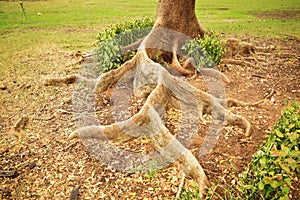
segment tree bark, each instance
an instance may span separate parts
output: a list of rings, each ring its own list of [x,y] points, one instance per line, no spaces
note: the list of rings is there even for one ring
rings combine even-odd
[[[195,14],[195,0],[159,0],[158,5],[156,22],[154,27],[160,27],[177,31],[190,37],[195,39],[199,34],[202,38],[205,32],[205,31],[200,25]]]
[[[158,5],[156,21],[153,29],[149,35],[145,43],[145,48],[149,57],[157,62],[162,63],[162,62],[171,63],[170,66],[172,68],[176,71],[184,75],[187,75],[195,73],[181,67],[181,66],[177,58],[181,48],[186,41],[198,37],[203,37],[206,31],[200,25],[195,14],[195,0],[159,0]]]

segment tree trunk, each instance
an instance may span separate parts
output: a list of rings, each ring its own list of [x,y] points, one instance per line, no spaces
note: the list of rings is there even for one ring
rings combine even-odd
[[[205,32],[205,31],[200,25],[195,14],[195,0],[159,0],[158,5],[157,13],[157,17],[155,27],[159,27],[176,31],[186,35],[192,38],[196,38],[199,34],[202,38]]]
[[[145,48],[149,57],[157,62],[161,63],[165,62],[170,64],[169,67],[183,75],[189,75],[195,73],[192,71],[185,70],[179,62],[177,58],[181,48],[184,43],[188,40],[193,39],[197,37],[203,37],[205,31],[200,25],[196,17],[195,12],[195,0],[159,0],[158,5],[156,23],[155,21],[154,27],[144,44],[144,49]]]

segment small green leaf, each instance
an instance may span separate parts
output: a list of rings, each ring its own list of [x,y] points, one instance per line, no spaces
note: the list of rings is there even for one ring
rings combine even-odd
[[[296,140],[300,137],[300,134],[295,131],[295,132],[288,134],[288,137],[291,141]]]
[[[270,184],[272,188],[276,189],[278,187],[281,185],[281,182],[274,180],[273,180]]]
[[[265,185],[264,184],[261,180],[258,184],[258,188],[261,190],[263,190]]]
[[[281,156],[284,157],[288,155],[289,153],[289,148],[287,147],[283,144],[281,144],[281,149],[280,153],[281,151]]]
[[[290,171],[289,166],[288,166],[285,164],[281,162],[279,162],[279,165],[285,172],[290,173]]]
[[[296,124],[292,123],[289,125],[289,129],[291,129],[295,127],[295,125]]]
[[[298,150],[293,150],[291,151],[290,152],[290,156],[294,157],[298,157],[299,159],[300,155],[300,151]]]
[[[284,136],[282,132],[281,132],[277,129],[276,128],[275,133],[279,138],[283,138]]]
[[[288,195],[287,195],[280,197],[279,200],[289,200],[289,199]]]
[[[283,187],[282,187],[281,191],[282,189],[282,194],[284,194],[284,195],[289,193],[289,187],[285,186]]]
[[[291,185],[291,179],[289,178],[285,178],[284,181],[285,182],[289,185]]]
[[[275,174],[275,172],[274,171],[270,171],[269,174],[269,175],[274,176]]]
[[[266,167],[267,160],[264,156],[263,158],[259,160],[261,167],[264,168]]]
[[[264,177],[263,180],[265,184],[271,184],[273,180],[271,177]]]

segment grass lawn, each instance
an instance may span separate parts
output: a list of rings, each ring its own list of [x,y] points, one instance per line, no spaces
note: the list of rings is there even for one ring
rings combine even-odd
[[[42,45],[54,46],[69,50],[79,50],[86,51],[91,49],[97,34],[104,26],[112,23],[124,21],[145,16],[155,16],[157,0],[144,0],[136,1],[130,0],[125,2],[121,0],[113,1],[100,0],[96,1],[64,0],[50,0],[46,1],[24,1],[23,4],[27,19],[22,15],[22,10],[19,2],[14,2],[0,1],[0,27],[1,61],[17,52],[21,52]],[[203,0],[197,2],[196,12],[199,19],[205,28],[215,31],[236,34],[256,35],[260,37],[283,37],[287,35],[300,36],[299,24],[300,2],[292,0],[275,0],[271,3],[267,0],[238,1],[226,0]]]

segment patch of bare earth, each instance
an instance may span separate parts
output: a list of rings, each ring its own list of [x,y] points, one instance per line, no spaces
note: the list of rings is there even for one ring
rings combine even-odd
[[[251,14],[260,18],[267,18],[281,20],[283,21],[295,19],[299,19],[300,15],[300,11],[295,9],[296,10],[279,10],[269,11],[257,13],[253,13]]]
[[[224,130],[211,154],[207,155],[201,162],[208,175],[210,180],[223,186],[227,185],[228,188],[237,183],[238,174],[247,166],[252,156],[257,150],[258,145],[261,145],[269,134],[271,129],[280,117],[281,110],[288,102],[300,100],[300,62],[299,57],[300,45],[299,40],[288,40],[284,41],[274,40],[260,40],[253,38],[246,40],[258,47],[252,55],[242,58],[242,60],[251,62],[246,64],[252,66],[225,65],[219,67],[233,82],[226,85],[226,96],[236,98],[245,102],[255,102],[274,92],[272,98],[267,100],[261,105],[257,107],[237,107],[232,109],[233,112],[246,117],[252,124],[255,128],[253,134],[248,138],[244,136],[243,131],[237,127],[227,126]],[[300,192],[298,190],[293,193],[293,199],[300,199]],[[235,180],[231,179],[233,173]],[[263,53],[261,46],[265,49]]]
[[[1,98],[0,109],[0,171],[15,171],[14,175],[6,177],[0,176],[0,199],[68,199],[71,191],[76,185],[80,186],[78,199],[170,199],[175,197],[181,178],[175,165],[158,172],[151,170],[147,173],[128,174],[117,171],[106,166],[90,155],[80,140],[67,141],[67,137],[75,128],[75,122],[72,116],[72,99],[73,85],[44,86],[43,81],[45,76],[62,76],[78,72],[78,66],[65,64],[75,62],[80,58],[80,54],[73,54],[47,48],[32,59],[30,52],[18,56],[18,61],[5,72],[5,76],[0,78],[0,94]],[[300,75],[299,40],[263,40],[256,38],[246,38],[247,42],[253,43],[255,47],[262,48],[247,57],[237,57],[236,59],[247,61],[247,65],[220,64],[219,68],[233,81],[225,85],[227,97],[232,97],[247,102],[255,102],[265,98],[270,92],[274,91],[273,96],[258,107],[240,107],[232,108],[232,112],[245,116],[255,126],[253,134],[249,137],[244,136],[243,130],[235,126],[225,126],[216,145],[209,154],[199,160],[211,182],[226,187],[236,183],[232,179],[231,173],[236,177],[248,164],[252,155],[263,141],[280,116],[281,111],[287,101],[300,100]],[[110,103],[111,93],[97,94],[98,115],[100,123],[109,124],[113,120],[110,109]],[[152,150],[149,140],[143,139],[127,144],[119,144],[123,148],[138,152],[146,152]],[[168,110],[166,118],[167,127],[174,133],[180,128],[180,112],[175,110]],[[138,99],[131,97],[129,104],[132,114],[137,112],[143,104],[143,99]],[[204,137],[201,131],[191,147],[197,157]],[[206,90],[205,84],[200,76],[186,79],[192,84],[199,88]],[[29,119],[26,123],[19,128],[15,129],[16,122],[25,117]],[[210,124],[199,123],[200,130],[205,131]],[[299,199],[299,189],[293,193],[293,199]],[[193,186],[188,180],[185,184]]]

